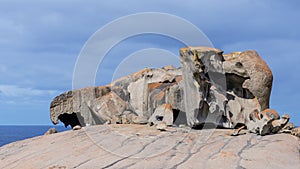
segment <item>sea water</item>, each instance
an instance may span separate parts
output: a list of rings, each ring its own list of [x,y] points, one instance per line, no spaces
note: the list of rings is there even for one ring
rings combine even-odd
[[[66,128],[63,126],[58,126],[38,125],[17,125],[19,126],[11,125],[0,125],[0,147],[6,144],[13,142],[30,138],[37,136],[44,135],[45,132],[49,129],[53,127],[59,132],[70,130],[70,128]]]

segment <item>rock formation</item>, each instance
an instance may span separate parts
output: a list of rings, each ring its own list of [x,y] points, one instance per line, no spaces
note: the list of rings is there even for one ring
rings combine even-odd
[[[277,112],[269,109],[269,102],[273,78],[272,73],[268,66],[256,52],[252,50],[225,54],[219,49],[204,47],[187,47],[180,50],[180,56],[181,68],[177,68],[170,66],[158,69],[152,69],[148,68],[119,79],[105,86],[90,87],[66,92],[54,98],[50,107],[50,116],[53,123],[56,124],[61,121],[66,125],[70,125],[73,127],[79,125],[83,126],[99,124],[143,124],[148,123],[159,124],[163,123],[168,126],[184,124],[193,127],[210,124],[220,127],[231,128],[238,128],[245,126],[249,131],[263,135],[267,134],[276,133],[282,129],[289,120],[289,115],[283,115],[281,120]]]
[[[280,117],[278,112],[269,108],[269,101],[273,76],[267,65],[255,51],[236,52],[225,55],[220,49],[201,47],[187,47],[180,50],[181,69],[169,66],[159,69],[145,69],[117,80],[106,86],[89,87],[66,92],[54,98],[50,106],[50,116],[53,123],[63,122],[66,126],[70,125],[74,130],[52,134],[57,131],[53,128],[46,132],[45,135],[13,143],[0,147],[0,168],[134,168],[254,168],[299,168],[300,164],[299,152],[300,148],[299,140],[300,134],[300,127],[296,128],[292,123],[288,123],[290,118],[289,114],[284,114]],[[193,128],[207,128],[213,126],[212,130],[193,130]],[[280,133],[263,137],[261,135]],[[147,125],[130,125],[132,124],[149,124]],[[109,125],[95,125],[97,124],[111,124]],[[224,129],[215,129],[220,126]]]
[[[296,127],[298,128],[294,128],[291,130],[291,134],[296,136],[299,137],[300,137],[300,127]],[[299,151],[300,151],[300,150],[299,149]]]

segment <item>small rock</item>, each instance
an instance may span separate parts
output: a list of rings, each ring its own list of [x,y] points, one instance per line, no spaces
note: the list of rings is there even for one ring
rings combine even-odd
[[[147,124],[148,122],[148,121],[147,117],[143,116],[135,116],[133,117],[132,118],[132,122],[135,124]]]
[[[52,134],[57,133],[57,130],[54,128],[50,128],[47,132],[46,131],[44,135],[48,135]]]
[[[178,124],[180,125],[177,127],[182,128],[188,127],[184,124]]]
[[[294,123],[288,123],[279,131],[282,133],[291,133],[292,129],[294,129],[295,128]]]
[[[295,128],[295,127],[294,123],[290,122],[291,123],[287,123],[282,129],[283,130],[291,130]]]
[[[299,137],[300,137],[300,127],[298,127],[293,129],[292,128],[291,134],[296,136]]]
[[[161,69],[169,70],[172,70],[177,69],[172,65],[167,65],[169,66],[165,66]]]
[[[104,124],[104,125],[108,125],[111,124],[111,120],[107,120]]]
[[[77,125],[72,128],[73,130],[77,130],[81,129],[81,126],[79,125]]]
[[[272,127],[271,132],[274,134],[278,133],[289,121],[290,117],[288,114],[284,114],[283,116],[282,114],[282,118],[277,120],[272,121]]]
[[[156,124],[156,129],[162,131],[166,131],[167,130],[167,126],[165,122],[161,121]]]
[[[244,134],[247,134],[245,133],[240,133],[240,131],[246,126],[243,126],[237,129],[235,129],[230,132],[230,136],[236,136]]]

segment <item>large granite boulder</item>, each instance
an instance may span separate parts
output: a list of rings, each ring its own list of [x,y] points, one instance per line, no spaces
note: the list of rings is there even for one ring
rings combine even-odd
[[[51,102],[50,111],[50,116],[53,123],[57,124],[60,119],[65,125],[77,126],[78,125],[82,126],[109,123],[122,123],[126,124],[133,123],[144,124],[146,119],[153,123],[157,122],[156,116],[160,118],[169,126],[184,124],[192,127],[196,127],[205,124],[212,124],[216,126],[228,128],[238,128],[245,125],[250,131],[260,134],[276,133],[289,121],[289,117],[285,115],[280,119],[279,115],[275,117],[269,117],[269,113],[263,112],[268,109],[273,77],[270,69],[260,56],[254,51],[250,50],[248,51],[225,54],[221,50],[207,47],[187,47],[180,50],[180,56],[181,68],[176,68],[171,66],[167,66],[163,68],[153,69],[148,68],[119,79],[106,86],[90,87],[82,89],[66,92],[58,96]]]

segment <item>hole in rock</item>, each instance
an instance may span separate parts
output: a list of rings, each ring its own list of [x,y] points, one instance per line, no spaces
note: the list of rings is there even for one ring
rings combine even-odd
[[[242,77],[238,75],[231,73],[227,73],[225,74],[226,78],[227,91],[232,91],[236,96],[247,99],[253,99],[254,97],[254,96],[250,90],[242,87],[245,80],[250,79],[248,78]]]
[[[80,119],[82,118],[83,120],[83,117],[82,116],[75,114],[77,113],[67,114],[69,113],[66,113],[59,115],[58,118],[60,121],[64,123],[65,127],[68,127],[69,124],[72,128],[77,125],[82,126],[80,123]]]
[[[237,123],[234,128],[237,129],[243,126],[245,126],[244,129],[247,129],[247,126],[243,123]]]

